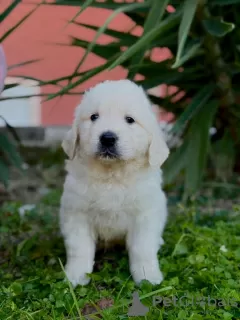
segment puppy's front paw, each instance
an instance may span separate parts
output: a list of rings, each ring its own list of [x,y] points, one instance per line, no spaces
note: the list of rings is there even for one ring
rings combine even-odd
[[[143,264],[135,264],[131,266],[131,272],[134,282],[138,285],[140,284],[142,280],[146,280],[150,282],[151,284],[155,285],[159,284],[163,281],[163,277],[162,273],[159,268],[159,267],[148,262],[147,262]]]
[[[71,264],[67,264],[65,268],[66,275],[68,279],[71,283],[74,288],[78,285],[86,285],[90,282],[90,278],[87,275],[87,273],[89,273],[83,265],[76,263],[69,263]]]

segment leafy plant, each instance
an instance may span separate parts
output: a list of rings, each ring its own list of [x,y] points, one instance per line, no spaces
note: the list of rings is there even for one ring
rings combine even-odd
[[[80,6],[78,14],[69,22],[96,31],[95,39],[90,43],[80,38],[73,37],[70,45],[85,48],[85,53],[72,75],[66,76],[69,81],[67,85],[55,94],[49,95],[48,99],[67,93],[90,78],[104,70],[108,70],[120,65],[128,70],[128,78],[133,79],[147,90],[163,84],[175,87],[176,91],[163,98],[148,94],[151,100],[168,111],[174,113],[176,121],[171,132],[183,138],[183,142],[177,150],[173,150],[164,168],[166,185],[172,183],[180,173],[184,171],[185,187],[185,195],[192,195],[197,191],[204,175],[209,159],[214,159],[214,155],[222,159],[234,158],[231,163],[236,164],[240,152],[232,152],[232,148],[239,149],[239,122],[240,114],[238,106],[238,101],[240,65],[240,32],[236,27],[240,20],[240,0],[186,0],[182,1],[166,0],[162,1],[156,0],[130,3],[116,2],[112,0],[98,1],[70,0],[55,0],[54,5]],[[77,17],[89,6],[99,8],[105,8],[113,10],[105,23],[99,28],[94,25],[80,23]],[[129,17],[136,26],[142,29],[142,37],[137,37],[132,32],[132,28],[127,32],[120,32],[109,28],[109,24],[116,15],[121,12]],[[90,52],[104,58],[106,62],[83,73],[79,71],[86,57]],[[151,57],[152,49],[168,47],[172,55],[167,59],[160,62],[154,61]],[[102,33],[114,38],[108,45],[98,44],[98,38]],[[212,137],[208,133],[213,126],[217,129],[217,133]],[[143,80],[136,80],[136,74],[143,76]],[[225,148],[220,148],[222,140]],[[216,170],[217,172],[217,163],[213,163]],[[59,79],[54,79],[57,84]]]
[[[21,163],[21,161],[17,151],[14,144],[11,142],[7,134],[4,133],[0,133],[0,156],[1,154],[0,163],[0,181],[4,183],[5,187],[7,184],[9,178],[9,174],[8,163],[11,162],[15,165],[19,167],[20,167]],[[6,62],[3,50],[0,46],[0,94],[4,87],[4,81],[6,76],[7,70]],[[6,122],[6,125],[10,132],[12,132],[15,138],[18,138],[15,132],[11,126]],[[4,120],[1,116],[0,117]]]
[[[0,118],[5,121],[6,132],[0,132],[0,180],[7,188],[9,177],[9,164],[13,165],[19,169],[23,168],[22,167],[22,159],[19,153],[18,149],[18,145],[20,142],[19,138],[16,132],[12,126],[1,116],[1,108],[0,110]],[[3,85],[7,74],[7,70],[16,67],[34,62],[37,60],[26,61],[14,66],[7,67],[7,64],[4,52],[2,47],[0,45],[0,94],[5,91],[18,85],[17,83]],[[12,27],[3,34],[0,39],[0,43],[3,43],[5,39],[9,36],[36,10],[35,8],[26,15]],[[8,16],[21,2],[21,0],[14,0],[0,15],[0,23],[2,23]],[[0,102],[0,108],[1,106],[1,100]]]

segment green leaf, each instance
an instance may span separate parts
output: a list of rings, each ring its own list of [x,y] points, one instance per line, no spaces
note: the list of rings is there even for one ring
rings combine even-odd
[[[93,4],[94,0],[85,0],[83,4],[80,9],[73,18],[69,21],[67,25],[72,23],[79,15],[80,17],[80,14]]]
[[[121,53],[121,49],[122,43],[120,42],[114,42],[107,45],[103,45],[95,44],[95,45],[91,52],[107,60],[111,58],[112,58],[113,55],[116,55],[116,53]],[[77,46],[82,48],[87,49],[89,43],[86,41],[75,38],[73,38],[72,41],[71,45],[73,46]]]
[[[190,75],[191,75],[191,73],[187,71],[183,72],[173,71],[173,72],[166,70],[167,69],[163,70],[161,68],[154,70],[152,76],[151,76],[147,70],[145,74],[145,71],[139,68],[139,73],[143,74],[147,78],[144,80],[137,81],[135,82],[142,86],[146,90],[156,87],[159,85],[164,84],[177,86],[181,88],[181,90],[189,90],[193,88],[198,90],[199,86],[199,85],[192,83],[191,80],[187,81],[186,82],[186,77]],[[196,75],[193,72],[191,76],[196,78],[194,79],[200,82],[201,82],[205,80],[204,75],[200,74]],[[176,109],[178,107],[177,103],[176,105]]]
[[[174,13],[173,13],[156,27],[140,38],[139,39],[136,43],[125,51],[108,69],[112,69],[123,63],[125,61],[129,59],[135,54],[137,53],[145,47],[155,39],[161,35],[164,34],[178,24],[180,16],[181,16],[181,12],[180,10]]]
[[[191,43],[180,58],[179,59],[174,65],[175,68],[178,68],[184,64],[184,63],[197,55],[204,53],[204,51],[200,51],[199,49],[201,48],[202,42],[203,41],[193,41],[195,42],[191,42]]]
[[[153,88],[161,84],[173,84],[177,82],[177,80],[182,79],[182,75],[181,73],[176,71],[177,72],[169,72],[164,74],[159,74],[159,76],[149,77],[150,78],[143,80],[137,81],[135,82],[142,86],[143,86],[145,90],[147,90],[151,88]]]
[[[188,319],[191,320],[204,320],[204,319],[202,315],[196,313],[192,313],[190,318]]]
[[[189,142],[188,145],[188,149],[186,153],[187,161],[188,161],[185,172],[185,197],[196,192],[200,184],[204,171],[208,153],[210,137],[209,131],[211,127],[213,119],[220,103],[216,100],[211,100],[209,103],[205,104],[203,108],[197,113],[192,121],[186,138]]]
[[[183,169],[185,168],[187,160],[186,155],[187,150],[188,146],[188,141],[184,141],[184,143],[173,152],[171,152],[169,157],[163,166],[163,180],[165,185],[168,185],[172,183]]]
[[[15,83],[11,84],[8,84],[4,85],[3,91],[5,91],[9,89],[13,88],[20,85],[18,84],[20,83]]]
[[[169,2],[169,0],[162,0],[160,3],[159,0],[152,0],[151,5],[148,16],[147,17],[144,24],[143,28],[144,28],[142,37],[143,36],[158,25],[160,22],[162,18],[166,8]],[[143,60],[144,56],[145,53],[148,48],[149,43],[146,47],[143,47],[141,51],[140,51],[134,56],[133,57],[131,63],[133,65],[138,65]],[[129,69],[128,77],[129,79],[133,79],[137,73],[138,69],[135,67],[134,69],[130,70]]]
[[[144,61],[138,65],[137,66],[142,74],[143,74],[147,77],[158,76],[161,72],[163,73],[167,71],[172,74],[175,73],[176,75],[176,72],[171,70],[168,70],[170,62],[169,63],[169,58],[158,63],[150,60],[148,61]],[[129,69],[133,67],[131,64],[129,67]]]
[[[184,310],[182,310],[178,312],[178,318],[176,319],[185,320],[187,317],[187,312]]]
[[[212,5],[216,5],[223,6],[227,5],[240,4],[240,0],[211,0],[210,3]]]
[[[15,282],[11,284],[11,288],[16,296],[17,295],[18,295],[22,293],[22,285],[20,283],[16,282]]]
[[[92,2],[90,6],[92,7],[99,8],[103,8],[111,10],[116,10],[125,5],[127,3],[118,3],[114,1],[110,0],[102,2],[96,0]],[[85,5],[86,1],[87,0],[55,0],[55,2],[50,3],[46,3],[46,5],[55,5],[72,6],[81,7]],[[141,11],[141,8],[138,9]]]
[[[224,311],[223,315],[223,319],[226,320],[230,320],[234,318],[235,313],[234,312],[232,313]]]
[[[137,25],[142,27],[144,25],[145,19],[145,15],[142,14],[142,12],[125,12],[125,15],[129,18]],[[140,11],[144,11],[143,9]]]
[[[122,32],[107,28],[104,32],[105,35],[108,35],[119,40],[118,42],[113,41],[113,42],[107,45],[102,45],[102,47],[106,47],[110,46],[114,47],[114,42],[117,48],[117,43],[122,44],[120,45],[129,47],[136,43],[139,39],[139,37],[131,34],[130,33]],[[176,37],[177,37],[175,33],[171,34],[166,33],[163,37],[154,39],[151,43],[149,49],[151,49],[151,47],[155,47],[168,46],[176,43]],[[75,22],[73,24],[77,25],[96,31],[98,30],[98,27],[83,23]],[[90,43],[86,41],[81,39],[75,38],[82,42],[83,40],[86,44]],[[84,45],[86,49],[87,47],[88,46]],[[131,67],[134,67],[134,63],[133,66]]]
[[[1,15],[0,13],[0,24],[6,17],[7,19],[7,17],[17,6],[17,5],[21,3],[21,0],[16,0],[12,2],[5,10]]]
[[[116,57],[114,57],[105,63],[95,68],[94,68],[87,72],[74,83],[71,83],[67,85],[62,89],[56,93],[52,94],[50,94],[46,100],[47,101],[67,93],[82,83],[93,77],[103,71],[107,69],[109,65],[111,65],[116,58],[119,55],[116,55]]]
[[[9,175],[9,169],[7,165],[4,161],[0,159],[0,182],[1,180],[6,188],[8,187]]]
[[[39,4],[35,6],[33,10],[32,10],[27,14],[18,22],[11,28],[7,30],[7,31],[0,39],[0,43],[1,43],[11,34],[24,22],[36,11],[40,4],[39,2]]]
[[[22,160],[15,146],[5,134],[1,133],[0,136],[0,150],[5,153],[8,157],[8,158],[12,163],[14,165],[19,169],[21,169],[22,164]]]
[[[234,171],[234,166],[236,162],[236,153],[238,148],[236,146],[236,140],[233,139],[231,133],[229,129],[225,128],[225,131],[223,137],[215,142],[212,146],[210,151],[213,165],[215,171],[216,177],[222,180],[223,181],[225,181],[231,178]]]
[[[8,71],[13,69],[16,68],[30,64],[44,60],[42,59],[33,59],[31,60],[23,61],[23,62],[9,66],[8,69]]]
[[[82,58],[75,69],[74,73],[78,71],[78,69],[82,66],[86,59],[88,55],[93,49],[96,44],[97,41],[100,36],[100,35],[104,34],[104,32],[107,28],[110,23],[118,14],[126,12],[133,11],[137,9],[142,7],[144,8],[149,6],[149,4],[145,3],[131,3],[133,4],[129,4],[122,6],[121,6],[117,9],[108,17],[103,25],[103,26],[100,27],[94,37],[93,41],[89,43],[88,47],[84,54]]]
[[[168,96],[170,97],[163,98],[155,96],[151,94],[148,94],[148,97],[152,103],[158,105],[158,106],[163,105],[165,110],[171,112],[176,112],[176,103],[171,102],[172,95]]]
[[[222,37],[234,30],[235,26],[233,23],[231,23],[223,21],[223,18],[210,18],[212,19],[207,19],[202,21],[203,23],[203,25],[207,32],[213,36],[218,37]]]
[[[178,48],[176,58],[176,60],[172,67],[172,68],[176,68],[176,66],[179,66],[179,60],[181,59],[187,37],[196,11],[198,5],[198,1],[196,0],[185,0],[184,3],[182,20],[179,28],[178,39]]]
[[[172,257],[176,256],[180,256],[185,255],[189,253],[189,249],[186,241],[186,234],[182,234],[175,246],[173,251],[172,253]]]
[[[173,133],[178,133],[184,130],[184,129],[187,124],[192,118],[199,110],[201,108],[202,108],[212,95],[215,89],[215,84],[207,84],[202,88],[192,100],[188,107],[184,110],[180,117],[177,120],[174,126],[171,131]]]
[[[156,62],[149,60],[145,59],[143,63],[138,66],[139,72],[140,73],[142,74],[147,78],[146,81],[153,80],[150,78],[154,78],[163,79],[161,80],[160,80],[159,84],[164,83],[164,78],[166,78],[166,84],[175,84],[178,82],[180,88],[182,83],[186,83],[188,79],[192,82],[192,78],[194,77],[196,81],[196,79],[200,81],[205,75],[204,76],[204,71],[201,67],[187,68],[181,72],[180,71],[171,69],[171,59],[167,59],[160,62]],[[132,68],[131,64],[128,68]],[[144,83],[145,79],[141,82]],[[170,79],[173,78],[173,80]]]
[[[28,76],[16,75],[18,74],[12,75],[15,77],[24,79],[31,80],[38,82],[39,87],[40,86],[51,85],[59,85],[58,83],[66,80],[73,79],[75,77],[81,76],[85,74],[87,71],[80,73],[76,73],[75,75],[71,75],[58,78],[46,81],[43,81],[39,79],[32,77]]]
[[[12,135],[15,140],[19,143],[20,143],[20,139],[15,129],[7,122],[5,118],[0,115],[0,117],[5,123],[7,129]]]
[[[131,45],[136,42],[139,38],[140,37],[130,34],[131,33],[122,32],[112,29],[106,28],[104,32],[105,35],[108,35],[114,38],[116,38],[120,40],[124,40],[125,45]],[[97,31],[99,28],[95,26],[83,23],[75,22],[74,23],[74,24],[79,26],[87,28],[92,30]]]

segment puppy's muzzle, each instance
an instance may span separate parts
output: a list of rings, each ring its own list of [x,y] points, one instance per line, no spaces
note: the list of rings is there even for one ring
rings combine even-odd
[[[98,154],[102,157],[109,158],[118,158],[119,156],[119,154],[117,150],[117,145],[118,137],[114,132],[110,131],[105,131],[107,132],[102,133],[100,137],[99,138],[99,150]]]

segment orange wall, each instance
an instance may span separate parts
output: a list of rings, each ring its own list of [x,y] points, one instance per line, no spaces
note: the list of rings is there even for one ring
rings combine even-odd
[[[85,28],[68,24],[66,27],[67,21],[72,19],[79,9],[73,7],[51,6],[41,5],[23,24],[6,39],[3,43],[8,65],[20,63],[23,61],[34,59],[42,59],[41,61],[9,71],[9,76],[26,75],[38,78],[44,80],[49,80],[67,75],[72,73],[84,53],[82,48],[59,45],[56,44],[69,44],[69,35],[90,41],[94,36],[94,32]],[[64,125],[69,124],[72,120],[73,111],[80,100],[80,96],[72,96],[66,95],[47,102],[42,101],[42,109],[41,116],[43,125]],[[0,32],[0,36],[2,35],[19,20],[34,8],[37,4],[27,4],[28,1],[23,1],[1,25]],[[101,9],[89,8],[80,15],[78,21],[98,26],[102,25],[111,12],[109,10]],[[120,79],[126,77],[126,71],[119,67],[111,71],[102,73],[80,86],[77,91],[81,92],[93,85],[97,82],[106,79]],[[115,29],[123,31],[128,31],[133,25],[132,21],[122,14],[120,14],[111,23],[109,27]],[[80,71],[86,70],[102,63],[104,60],[90,53]],[[155,59],[165,59],[169,52],[159,49],[155,53]],[[51,93],[56,91],[56,87],[50,86],[42,86],[42,93]],[[107,36],[101,36],[98,42],[103,44],[108,42],[112,39]],[[5,7],[12,1],[4,0],[4,6],[1,1],[0,8],[1,13]],[[142,30],[135,30],[134,33],[140,35]]]

